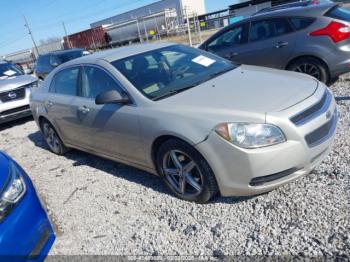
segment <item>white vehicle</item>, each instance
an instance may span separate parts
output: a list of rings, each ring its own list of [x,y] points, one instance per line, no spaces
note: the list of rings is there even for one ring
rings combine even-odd
[[[27,75],[11,63],[4,61],[0,61],[0,123],[2,123],[32,115],[29,104],[29,99],[31,88],[38,86],[38,78],[28,75]]]

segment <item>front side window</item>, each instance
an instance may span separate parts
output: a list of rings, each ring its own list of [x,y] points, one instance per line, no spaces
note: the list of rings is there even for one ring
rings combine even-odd
[[[196,86],[230,70],[233,70],[236,66],[227,60],[201,50],[179,45],[173,45],[171,46],[136,55],[112,62],[112,65],[116,67],[129,81],[134,86],[144,95],[148,98],[154,100],[158,100]]]
[[[79,67],[75,67],[71,68],[65,69],[56,74],[50,87],[50,92],[56,93],[58,94],[75,96],[77,93],[77,88],[79,81]]]
[[[44,56],[40,56],[38,60],[38,66],[46,66],[50,64],[50,55],[42,55]]]
[[[0,63],[0,80],[21,75],[23,75],[23,72],[15,66],[13,64],[9,63]]]
[[[210,43],[207,46],[208,51],[214,52],[221,49],[235,46],[240,45],[246,42],[246,25],[242,25],[242,26],[235,27],[227,31],[219,36],[214,40]]]
[[[278,18],[276,19],[264,20],[260,21],[256,21],[251,23],[250,36],[249,38],[251,42],[263,40],[282,35],[292,32],[292,29],[287,20],[282,18]]]
[[[90,98],[95,99],[97,95],[101,94],[101,93],[113,90],[117,90],[117,91],[121,92],[121,89],[117,82],[103,70],[97,67],[85,66],[83,71],[82,72],[82,85],[81,96],[88,98]]]

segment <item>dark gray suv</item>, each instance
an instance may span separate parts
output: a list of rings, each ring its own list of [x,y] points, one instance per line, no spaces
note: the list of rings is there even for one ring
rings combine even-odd
[[[38,78],[42,80],[54,69],[59,65],[66,62],[83,56],[89,54],[89,52],[84,50],[85,49],[69,49],[65,50],[62,50],[49,53],[48,54],[40,55],[36,63],[35,68],[35,73]]]
[[[350,71],[350,11],[333,2],[325,1],[306,1],[292,5],[286,5],[263,10],[253,15],[223,29],[204,42],[199,48],[209,51],[238,63],[271,67],[279,69],[285,69],[305,73],[313,76],[323,82],[328,83],[342,74]]]

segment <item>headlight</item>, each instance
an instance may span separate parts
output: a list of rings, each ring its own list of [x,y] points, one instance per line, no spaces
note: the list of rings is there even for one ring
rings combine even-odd
[[[27,85],[28,88],[38,88],[39,86],[39,81],[34,81],[36,82],[32,82],[32,83]]]
[[[11,162],[10,163],[9,176],[9,180],[6,185],[0,196],[0,221],[2,220],[17,202],[21,199],[25,192],[26,188],[25,189],[25,184],[20,174],[20,172],[15,165]]]
[[[277,127],[273,125],[269,124],[260,124],[238,123],[223,123],[216,126],[215,131],[222,137],[228,141],[240,147],[247,148],[256,148],[269,146],[284,142],[286,139],[282,131]]]

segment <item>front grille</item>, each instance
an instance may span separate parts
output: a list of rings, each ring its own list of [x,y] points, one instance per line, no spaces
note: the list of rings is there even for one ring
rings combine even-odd
[[[30,106],[28,105],[20,107],[19,107],[12,109],[4,111],[0,113],[0,116],[5,117],[8,115],[9,115],[20,112],[25,111],[30,109]]]
[[[330,138],[331,136],[334,132],[336,127],[336,124],[338,117],[337,109],[336,111],[335,109],[332,119],[323,125],[312,132],[305,136],[305,139],[309,147],[313,147],[318,145]]]
[[[0,93],[0,99],[3,103],[12,101],[19,100],[24,98],[26,93],[26,88],[24,87],[20,88],[14,90],[11,90],[6,92]]]
[[[250,181],[250,185],[253,186],[260,186],[266,183],[272,182],[273,181],[290,175],[294,173],[300,169],[297,168],[292,168],[281,172],[270,175],[259,177],[254,178]]]
[[[327,89],[320,101],[317,102],[317,103],[305,110],[290,118],[290,119],[295,125],[299,126],[304,124],[315,118],[319,115],[323,113],[328,109],[331,102],[332,97],[329,91]]]

